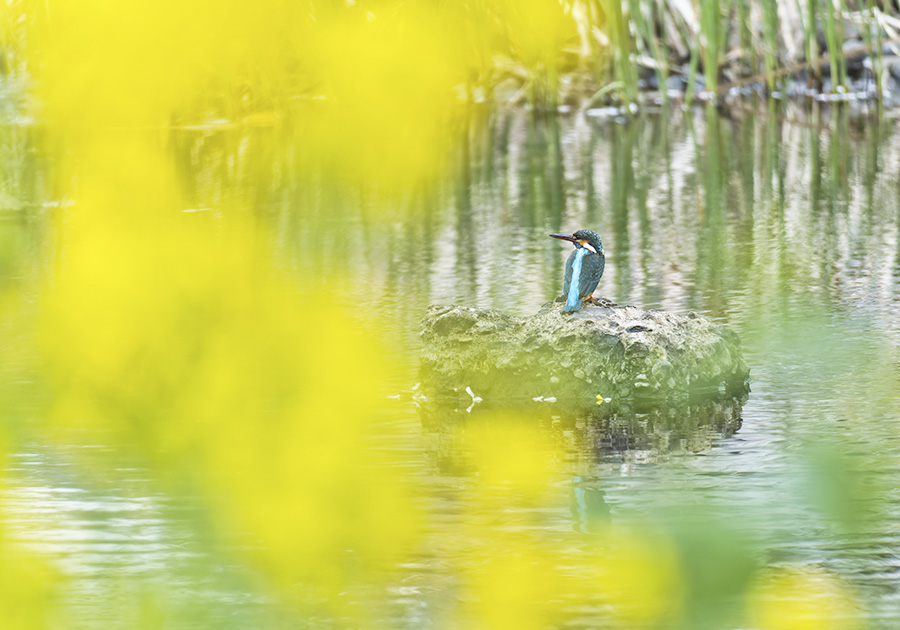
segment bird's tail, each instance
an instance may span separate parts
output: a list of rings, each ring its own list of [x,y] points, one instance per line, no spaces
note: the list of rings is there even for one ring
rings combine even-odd
[[[565,312],[573,312],[579,310],[582,304],[582,300],[579,296],[578,286],[573,283],[570,289],[564,309]]]

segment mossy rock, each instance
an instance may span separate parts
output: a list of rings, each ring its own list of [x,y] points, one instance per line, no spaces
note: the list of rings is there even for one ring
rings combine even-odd
[[[617,401],[663,402],[707,395],[744,396],[749,390],[749,369],[741,354],[739,337],[732,331],[696,313],[679,314],[616,304],[601,299],[574,313],[564,313],[561,302],[548,303],[532,317],[517,318],[496,310],[456,306],[431,306],[423,321],[420,375],[423,396],[468,396],[466,389],[489,402],[554,398],[561,402],[582,403],[595,400],[597,395]]]

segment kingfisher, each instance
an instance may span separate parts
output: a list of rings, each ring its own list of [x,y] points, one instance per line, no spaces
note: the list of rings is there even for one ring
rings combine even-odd
[[[568,258],[565,265],[564,292],[566,299],[564,311],[569,312],[577,311],[581,308],[583,299],[590,297],[601,279],[605,266],[605,258],[600,237],[595,231],[582,229],[570,234],[550,234],[551,237],[572,242],[576,248]]]

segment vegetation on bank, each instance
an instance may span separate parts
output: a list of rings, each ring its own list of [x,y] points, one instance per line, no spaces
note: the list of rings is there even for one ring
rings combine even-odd
[[[423,95],[417,85],[474,100],[526,100],[539,107],[610,101],[635,104],[642,92],[651,91],[656,98],[715,99],[737,88],[778,95],[796,80],[795,93],[841,99],[850,93],[872,97],[900,91],[900,5],[872,0],[797,0],[786,2],[756,0],[471,0],[464,2],[342,2],[267,0],[247,11],[247,21],[232,22],[233,11],[217,11],[210,15],[179,11],[175,4],[144,10],[148,19],[168,19],[176,29],[179,22],[195,18],[205,21],[209,38],[233,41],[229,79],[217,85],[213,104],[206,84],[179,113],[191,117],[201,113],[198,107],[216,106],[222,116],[250,107],[256,111],[285,108],[293,98],[367,99],[377,92],[397,101]],[[14,74],[32,70],[46,43],[40,40],[61,16],[53,3],[11,0],[4,7],[0,24],[0,72]],[[204,39],[189,42],[173,32],[154,44],[161,61],[186,48],[222,48]],[[248,46],[247,34],[255,32],[256,44]],[[85,26],[100,31],[102,22]],[[140,77],[140,64],[132,69]]]

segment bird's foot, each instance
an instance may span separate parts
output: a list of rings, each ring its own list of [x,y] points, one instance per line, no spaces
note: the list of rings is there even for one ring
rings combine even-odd
[[[602,307],[613,307],[618,305],[607,298],[599,297],[599,298],[591,296],[592,297],[587,298],[587,301],[595,305]]]

